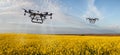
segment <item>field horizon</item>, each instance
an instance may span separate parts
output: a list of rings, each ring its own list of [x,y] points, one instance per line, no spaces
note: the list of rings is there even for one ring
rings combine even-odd
[[[120,36],[120,34],[40,34],[28,33],[0,33],[0,35],[2,35],[7,34],[5,35],[14,34],[12,35],[21,34],[27,34],[30,35],[28,34],[37,35],[69,35],[82,36]]]

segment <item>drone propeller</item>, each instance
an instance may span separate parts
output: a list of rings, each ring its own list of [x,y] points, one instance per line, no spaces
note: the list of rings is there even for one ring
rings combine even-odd
[[[24,15],[25,16],[28,11],[26,9],[22,8],[24,11],[25,12]]]

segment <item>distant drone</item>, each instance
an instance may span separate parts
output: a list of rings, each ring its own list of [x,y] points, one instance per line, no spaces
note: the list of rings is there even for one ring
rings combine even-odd
[[[31,22],[35,23],[39,23],[42,24],[45,19],[48,19],[45,17],[50,16],[50,19],[52,19],[52,17],[53,13],[43,12],[44,13],[39,13],[39,11],[35,12],[35,11],[30,9],[28,10],[27,10],[23,8],[24,12],[25,12],[24,15],[25,16],[28,12],[30,19],[31,17]]]
[[[89,20],[89,22],[93,24],[98,20],[100,19],[96,18],[87,18],[85,19]]]

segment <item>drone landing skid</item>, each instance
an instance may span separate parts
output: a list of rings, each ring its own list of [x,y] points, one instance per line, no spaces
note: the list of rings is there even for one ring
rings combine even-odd
[[[34,19],[32,20],[31,21],[31,22],[36,23],[38,23],[42,24],[43,22],[43,20],[39,19]]]
[[[93,20],[90,21],[91,24],[95,24],[95,21]]]
[[[42,24],[44,22],[32,21],[32,23],[38,23]]]

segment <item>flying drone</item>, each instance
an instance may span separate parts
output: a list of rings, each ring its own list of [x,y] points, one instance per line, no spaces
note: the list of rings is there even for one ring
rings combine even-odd
[[[98,18],[87,18],[85,19],[89,20],[90,23],[93,24],[98,20],[100,19]]]
[[[26,16],[26,14],[29,14],[30,19],[31,17],[31,22],[35,23],[39,23],[42,24],[43,23],[45,19],[48,19],[45,17],[50,16],[50,19],[52,19],[52,17],[53,13],[45,12],[40,13],[39,11],[35,12],[35,11],[30,9],[28,10],[27,10],[23,8],[23,9],[25,13],[24,12],[24,16]]]

